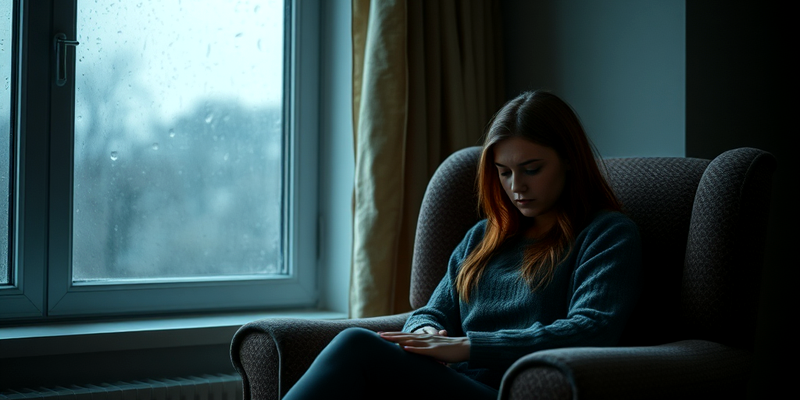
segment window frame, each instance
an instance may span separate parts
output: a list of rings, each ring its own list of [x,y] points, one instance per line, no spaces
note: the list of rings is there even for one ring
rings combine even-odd
[[[93,316],[147,315],[182,312],[206,312],[254,310],[314,306],[317,302],[317,260],[319,104],[319,36],[320,6],[318,1],[286,0],[291,20],[285,55],[289,61],[285,79],[288,100],[284,112],[285,134],[285,188],[288,211],[284,213],[284,258],[292,273],[286,278],[202,281],[87,285],[73,285],[71,281],[72,155],[74,132],[74,80],[70,76],[66,86],[57,87],[52,76],[52,34],[63,32],[74,39],[77,1],[51,1],[43,3],[17,2],[17,17],[22,29],[16,29],[18,51],[17,96],[17,159],[15,179],[14,224],[12,287],[0,289],[0,320],[71,318]],[[67,51],[69,74],[74,74],[75,51]],[[54,104],[71,104],[60,109]],[[54,127],[69,126],[61,131]]]

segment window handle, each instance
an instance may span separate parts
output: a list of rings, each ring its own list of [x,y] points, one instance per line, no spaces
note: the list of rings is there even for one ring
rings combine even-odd
[[[55,58],[56,62],[55,71],[56,69],[56,86],[63,86],[66,82],[67,78],[66,77],[67,63],[66,50],[67,46],[75,46],[79,45],[79,42],[74,40],[67,40],[65,33],[59,33],[55,35],[54,41],[56,56]]]

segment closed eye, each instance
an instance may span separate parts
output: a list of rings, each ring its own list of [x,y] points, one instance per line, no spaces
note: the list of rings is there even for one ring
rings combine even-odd
[[[534,175],[538,174],[541,170],[541,167],[538,168],[529,170],[525,170],[525,174],[528,175]]]
[[[499,175],[505,177],[510,176],[512,173],[511,169],[502,165],[498,164],[496,164],[497,170]]]

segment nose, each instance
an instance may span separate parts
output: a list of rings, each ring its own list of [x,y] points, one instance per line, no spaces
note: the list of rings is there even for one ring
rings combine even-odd
[[[513,178],[512,179],[511,188],[512,192],[517,193],[521,193],[527,190],[527,187],[521,178],[518,174],[514,174]]]

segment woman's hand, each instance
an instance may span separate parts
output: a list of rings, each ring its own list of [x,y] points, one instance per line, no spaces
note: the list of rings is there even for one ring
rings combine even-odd
[[[437,332],[435,328],[429,327],[425,327],[417,330],[412,333],[402,332],[383,332],[379,335],[386,340],[399,344],[405,350],[409,352],[429,356],[440,361],[449,363],[468,361],[470,352],[470,343],[468,337],[450,337],[446,336],[446,331],[442,330]],[[426,331],[425,328],[431,328]]]

